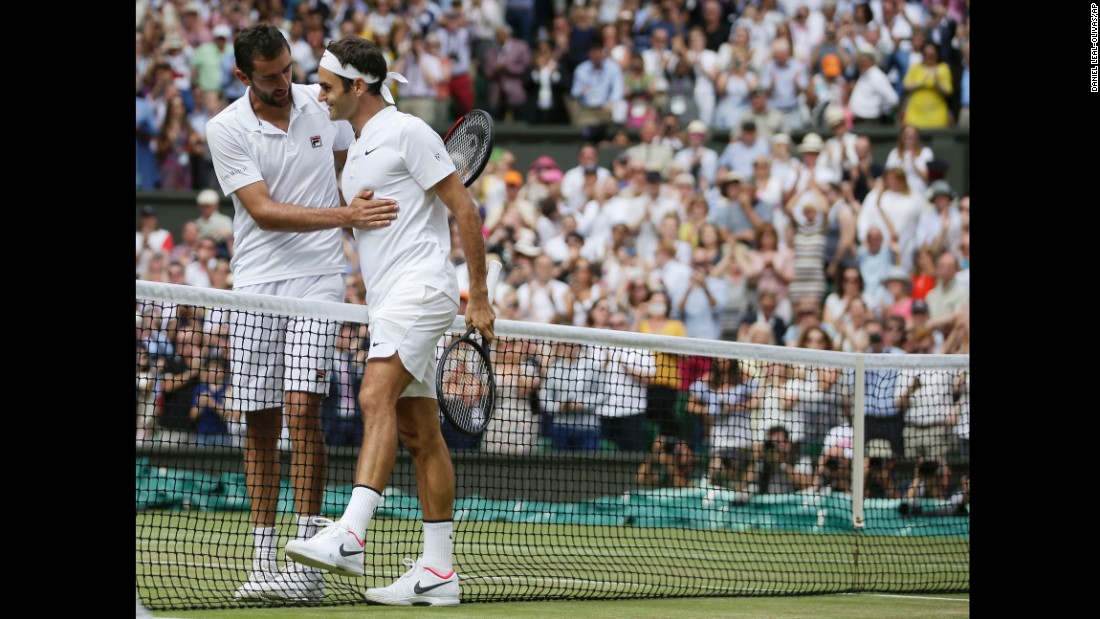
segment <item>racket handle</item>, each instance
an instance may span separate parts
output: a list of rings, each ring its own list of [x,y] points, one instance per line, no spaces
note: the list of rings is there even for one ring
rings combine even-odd
[[[487,282],[488,300],[491,306],[493,304],[495,296],[495,291],[502,268],[502,264],[499,260],[494,260],[489,263],[487,274]]]

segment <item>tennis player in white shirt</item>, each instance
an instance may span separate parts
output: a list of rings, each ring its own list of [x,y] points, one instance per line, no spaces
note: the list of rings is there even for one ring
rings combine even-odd
[[[278,29],[267,24],[243,28],[235,38],[236,75],[248,88],[245,94],[209,121],[206,132],[214,166],[224,194],[233,199],[235,251],[232,261],[235,291],[337,302],[345,299],[344,263],[341,228],[387,227],[397,211],[392,200],[350,200],[342,207],[335,174],[354,138],[349,123],[330,121],[326,107],[317,102],[318,87],[290,83],[291,59],[288,43]],[[321,513],[326,461],[319,405],[330,384],[325,369],[332,361],[336,326],[333,322],[233,312],[231,358],[234,401],[246,420],[245,474],[254,534],[253,567],[248,579],[235,591],[236,598],[317,599],[324,597],[323,573],[288,561],[288,570],[277,569],[276,518],[280,483],[279,438],[285,406],[292,447],[290,474],[298,523],[297,538],[308,539],[317,533],[312,518]]]
[[[465,323],[476,326],[488,341],[492,339],[495,316],[487,297],[484,245],[480,217],[438,134],[419,118],[397,111],[385,82],[405,79],[388,71],[379,46],[358,37],[348,37],[330,44],[319,67],[320,101],[329,105],[331,119],[348,119],[356,133],[342,176],[343,194],[352,196],[365,187],[397,202],[402,215],[385,230],[355,230],[370,311],[371,348],[359,398],[365,431],[359,454],[351,500],[339,522],[319,520],[328,526],[310,540],[287,543],[286,554],[296,561],[346,575],[363,575],[364,536],[395,463],[399,437],[412,456],[424,522],[424,552],[417,560],[405,559],[409,570],[389,587],[367,589],[365,599],[379,604],[449,606],[459,604],[459,579],[453,568],[452,514],[455,480],[453,466],[441,432],[435,382],[435,347],[458,313],[459,293],[455,268],[449,259],[450,241],[447,210],[456,218],[471,285]]]

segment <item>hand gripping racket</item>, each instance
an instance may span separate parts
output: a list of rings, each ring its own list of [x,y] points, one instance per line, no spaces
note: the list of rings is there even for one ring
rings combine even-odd
[[[483,110],[475,109],[458,119],[444,137],[445,146],[465,187],[469,187],[479,176],[486,166],[493,148],[493,122],[491,116]]]
[[[439,406],[445,418],[457,430],[468,435],[479,435],[486,427],[493,415],[495,402],[495,381],[487,346],[475,327],[471,326],[462,337],[452,342],[446,347],[437,364],[436,381]],[[491,261],[487,276],[488,299],[492,302],[502,265],[499,261]]]

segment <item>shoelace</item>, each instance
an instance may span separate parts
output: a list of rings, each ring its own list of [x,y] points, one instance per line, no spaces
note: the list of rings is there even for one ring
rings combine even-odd
[[[337,525],[337,522],[325,517],[316,516],[311,518],[311,524],[313,524],[323,528],[318,531],[318,534],[322,532],[329,527]]]
[[[416,561],[407,557],[402,560],[402,564],[408,568],[410,568],[400,577],[399,581],[411,577],[416,567]]]

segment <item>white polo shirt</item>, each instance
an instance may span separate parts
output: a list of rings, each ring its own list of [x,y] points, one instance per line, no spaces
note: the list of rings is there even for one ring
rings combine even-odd
[[[450,236],[447,207],[438,199],[433,187],[456,169],[439,135],[419,118],[399,111],[393,106],[387,106],[372,117],[361,130],[360,136],[351,147],[342,174],[342,190],[346,199],[366,188],[372,188],[377,199],[395,199],[400,210],[398,218],[388,227],[368,230],[356,228],[355,233],[367,295],[367,303],[373,314],[381,310],[390,292],[398,284],[424,284],[448,293],[457,304],[459,299],[456,271],[449,258]]]
[[[242,187],[261,181],[266,183],[273,201],[283,203],[318,208],[340,207],[333,152],[347,150],[355,136],[348,121],[330,121],[327,108],[317,101],[319,86],[293,84],[291,89],[293,100],[288,131],[284,132],[268,122],[259,120],[251,107],[248,91],[207,123],[207,137],[215,170],[224,194],[232,197],[235,209],[233,221],[235,254],[231,262],[235,288],[305,276],[343,273],[345,268],[340,229],[305,232],[281,232],[261,230],[245,208],[235,192]]]

